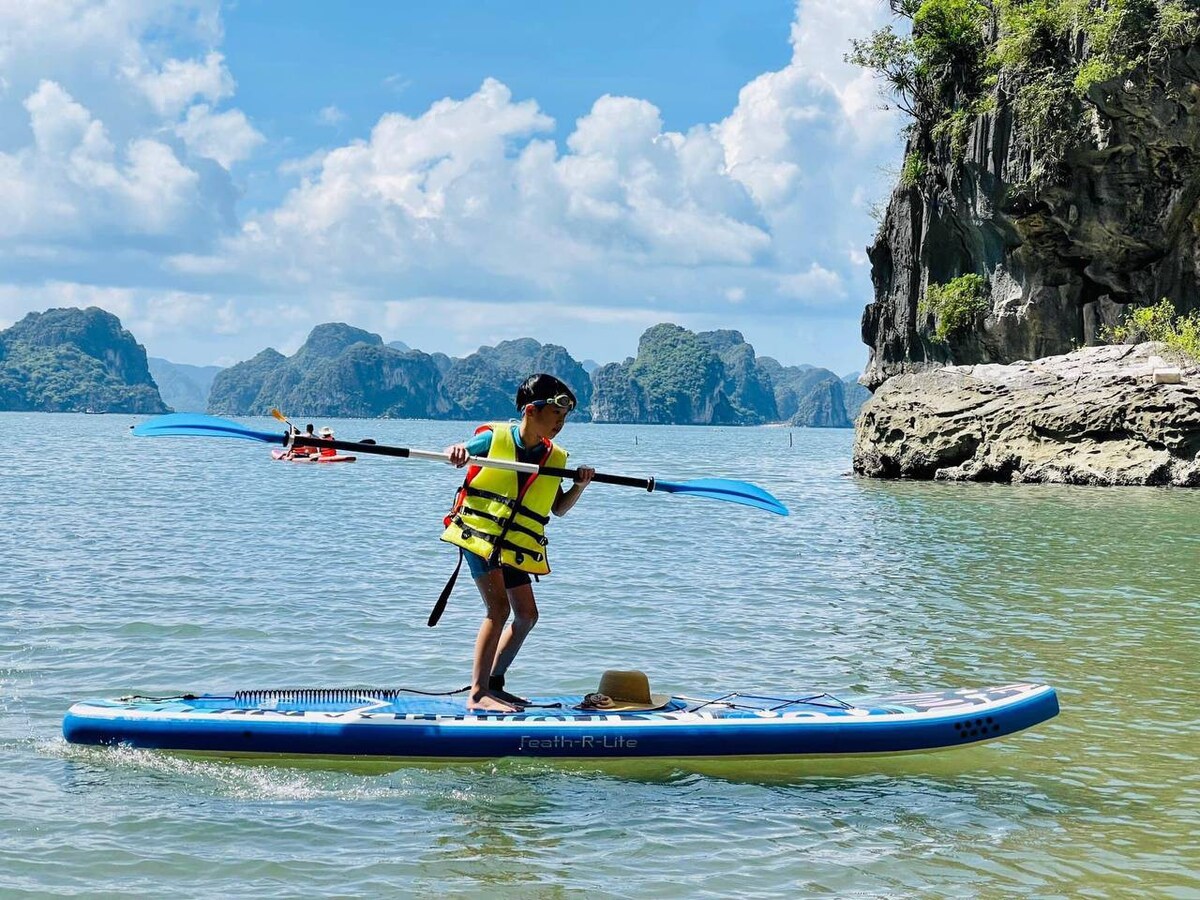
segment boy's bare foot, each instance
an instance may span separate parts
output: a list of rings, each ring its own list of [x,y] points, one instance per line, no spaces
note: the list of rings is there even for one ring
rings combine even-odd
[[[491,688],[491,695],[506,703],[520,707],[531,705],[529,700],[513,694],[501,688]]]
[[[511,693],[505,690],[505,676],[493,674],[489,677],[488,690],[491,695],[502,701],[518,707],[530,706],[530,700]]]
[[[504,713],[511,713],[519,711],[516,707],[486,693],[472,694],[467,703],[467,710]]]

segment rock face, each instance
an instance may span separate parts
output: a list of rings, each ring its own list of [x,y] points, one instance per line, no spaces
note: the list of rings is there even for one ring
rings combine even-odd
[[[598,422],[619,422],[649,424],[744,425],[776,420],[773,383],[768,372],[759,367],[752,348],[736,330],[695,333],[674,324],[664,323],[649,328],[640,338],[637,357],[599,367],[594,373],[593,419]]]
[[[1084,125],[1063,151],[1061,165],[1054,179],[1038,180],[1035,129],[1015,116],[1011,96],[1000,83],[992,111],[973,118],[961,157],[946,138],[931,150],[911,140],[906,152],[929,160],[918,176],[895,188],[874,245],[869,248],[875,297],[862,316],[862,337],[871,349],[863,382],[874,390],[890,376],[923,371],[940,364],[1003,363],[1065,353],[1096,342],[1101,327],[1117,322],[1124,304],[1171,300],[1180,314],[1200,308],[1200,70],[1200,47],[1193,45],[1174,50],[1164,63],[1091,86],[1085,99],[1068,98]],[[943,285],[970,272],[986,277],[991,290],[987,309],[971,327],[958,329],[942,342],[932,337],[932,317],[917,310],[930,285]],[[1075,59],[1087,59],[1088,45],[1079,40]]]
[[[842,380],[846,414],[852,426],[865,402],[871,398],[871,392],[857,381],[862,373],[854,372],[842,377]]]
[[[587,419],[592,391],[591,381],[580,365],[560,346],[542,344],[527,338],[483,348],[463,359],[453,360],[443,354],[427,354],[397,342],[385,345],[379,336],[338,322],[315,327],[302,347],[290,358],[268,348],[253,358],[221,371],[214,380],[208,402],[208,412],[225,415],[266,415],[275,406],[297,416],[493,419],[515,416],[514,399],[518,385],[532,372],[550,372],[571,386],[578,399],[580,418]]]
[[[269,347],[251,359],[222,370],[214,380],[208,400],[208,412],[226,415],[267,415],[274,406],[299,416],[380,417],[444,417],[456,409],[442,388],[440,368],[434,358],[418,351],[404,351],[384,345],[380,336],[338,322],[317,326],[294,356],[286,357]]]
[[[562,346],[540,343],[530,337],[516,340],[504,341],[493,347],[483,347],[465,358],[453,361],[445,371],[443,383],[448,396],[457,406],[464,418],[477,419],[510,419],[516,414],[515,399],[517,388],[531,374],[541,372],[553,375],[569,386],[577,398],[576,419],[586,421],[590,418],[593,389],[590,376]]]
[[[1069,354],[1007,365],[987,364],[949,367],[891,377],[864,406],[858,420],[854,450],[854,471],[870,476],[1109,485],[1170,485],[1200,487],[1200,365],[1183,368],[1183,384],[1155,384],[1152,375],[1157,356],[1167,355],[1160,344],[1084,348]]]
[[[97,307],[52,309],[28,315],[0,335],[0,409],[57,412],[69,411],[151,413],[168,412],[148,368],[145,350],[121,324],[117,317]]]
[[[148,357],[149,369],[165,403],[177,412],[201,412],[206,409],[208,396],[214,379],[221,370],[219,366],[197,366],[175,363],[160,358]]]

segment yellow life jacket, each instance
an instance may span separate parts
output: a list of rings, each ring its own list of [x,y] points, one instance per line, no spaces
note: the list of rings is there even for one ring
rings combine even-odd
[[[546,553],[547,540],[544,531],[562,478],[543,475],[531,475],[497,468],[472,466],[456,497],[454,507],[445,519],[446,528],[441,539],[491,561],[499,554],[499,563],[536,575],[548,574],[550,570]],[[479,428],[492,430],[492,442],[486,458],[516,462],[516,446],[509,423],[492,423]],[[565,468],[568,452],[546,439],[549,452],[540,465]]]

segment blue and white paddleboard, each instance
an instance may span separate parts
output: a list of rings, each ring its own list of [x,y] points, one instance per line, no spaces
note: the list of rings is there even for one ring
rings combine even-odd
[[[796,757],[914,753],[975,745],[1021,731],[1055,716],[1060,708],[1053,687],[1016,682],[1001,687],[893,695],[846,701],[827,694],[788,697],[735,693],[707,700],[676,696],[658,710],[630,712],[579,710],[580,696],[530,698],[537,705],[515,714],[470,714],[460,696],[418,696],[401,690],[356,688],[239,691],[231,694],[84,701],[74,704],[63,719],[65,740],[77,744],[112,745],[224,755],[453,759],[486,759],[506,757],[665,758]]]

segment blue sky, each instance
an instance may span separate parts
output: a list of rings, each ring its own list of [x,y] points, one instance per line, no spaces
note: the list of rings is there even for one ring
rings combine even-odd
[[[869,207],[886,196],[901,151],[895,114],[881,109],[876,83],[841,60],[849,41],[886,21],[886,4],[873,0],[613,3],[355,3],[61,1],[0,8],[0,205],[12,211],[0,224],[0,327],[50,306],[95,304],[115,312],[152,355],[194,364],[230,364],[269,346],[290,354],[315,324],[342,320],[419,348],[459,355],[506,338],[530,336],[603,363],[635,354],[639,333],[656,322],[741,330],[761,355],[848,371],[866,363],[857,325],[871,294],[865,248],[874,233]]]

